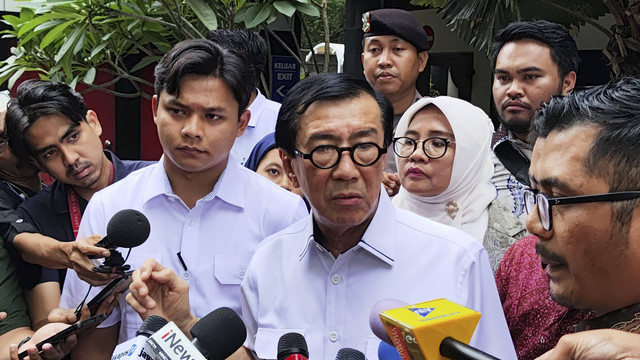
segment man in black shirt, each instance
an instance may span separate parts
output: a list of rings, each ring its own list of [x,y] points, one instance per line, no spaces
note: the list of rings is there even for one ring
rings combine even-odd
[[[151,163],[138,161],[122,161],[109,151],[103,151],[100,137],[102,129],[96,113],[88,109],[81,96],[67,85],[30,79],[19,86],[16,98],[10,101],[7,113],[7,131],[9,135],[9,144],[17,157],[23,161],[30,161],[57,180],[51,185],[19,206],[17,210],[19,218],[13,221],[6,240],[19,252],[23,260],[44,266],[36,268],[30,267],[21,272],[23,284],[27,290],[27,299],[32,315],[32,322],[37,326],[46,323],[49,312],[58,306],[61,288],[66,268],[73,268],[82,279],[96,285],[106,285],[113,276],[91,272],[93,265],[87,255],[107,256],[109,251],[91,246],[101,239],[101,234],[74,242],[83,211],[92,195],[110,184],[123,178],[131,172]]]

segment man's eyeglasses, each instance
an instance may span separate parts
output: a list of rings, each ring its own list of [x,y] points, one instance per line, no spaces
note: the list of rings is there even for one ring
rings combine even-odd
[[[386,151],[375,143],[371,142],[367,142],[357,144],[351,147],[339,147],[331,145],[321,145],[315,148],[306,154],[296,150],[294,154],[310,161],[316,167],[322,169],[328,169],[335,166],[340,162],[341,156],[344,151],[348,151],[352,160],[355,164],[363,167],[367,167],[375,164]]]
[[[402,158],[408,158],[414,153],[417,148],[419,142],[422,142],[422,149],[429,159],[437,159],[443,157],[446,153],[449,143],[455,143],[455,141],[440,137],[431,137],[422,141],[418,141],[408,137],[398,137],[393,139],[393,148],[395,153]]]
[[[524,189],[524,203],[527,214],[530,214],[534,209],[534,207],[537,203],[538,215],[543,227],[547,232],[552,228],[551,207],[555,205],[561,205],[596,202],[609,202],[622,201],[640,198],[640,191],[633,191],[617,192],[601,194],[566,197],[550,198],[534,189]]]

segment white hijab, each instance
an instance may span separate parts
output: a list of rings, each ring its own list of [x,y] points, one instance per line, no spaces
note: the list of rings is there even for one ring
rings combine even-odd
[[[496,197],[496,190],[490,181],[494,171],[494,167],[490,155],[490,144],[493,131],[493,126],[488,116],[479,108],[463,100],[445,96],[432,98],[422,98],[407,109],[396,127],[395,136],[404,136],[412,119],[417,112],[430,104],[435,105],[447,118],[455,136],[455,153],[450,182],[445,191],[436,196],[424,197],[412,194],[402,187],[393,199],[394,205],[441,223],[447,224],[465,231],[482,243],[488,224],[488,206]],[[458,209],[453,219],[444,208],[453,201],[457,203]],[[400,169],[398,159],[396,155],[396,164]]]

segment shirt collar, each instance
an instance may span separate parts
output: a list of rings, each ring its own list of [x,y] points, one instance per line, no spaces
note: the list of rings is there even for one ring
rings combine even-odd
[[[246,203],[244,192],[237,190],[244,188],[244,176],[240,172],[245,170],[250,171],[245,169],[235,162],[228,160],[227,165],[221,174],[212,191],[208,194],[198,201],[210,201],[217,197],[226,202],[237,207],[244,208]],[[147,184],[145,193],[143,197],[143,202],[145,203],[155,197],[163,195],[173,197],[177,196],[173,191],[164,166],[164,154],[157,164],[151,165],[152,169]]]
[[[513,144],[516,148],[532,150],[532,145],[517,138],[512,132],[508,130],[500,123],[498,130],[495,131],[492,137],[492,149],[494,150],[500,144],[506,141],[508,141]]]
[[[639,328],[640,330],[640,302],[621,309],[613,311],[591,319],[586,320],[577,324],[573,328],[574,332],[598,329],[615,329],[635,333],[640,333]]]
[[[395,210],[386,192],[381,189],[378,205],[374,216],[361,239],[356,246],[370,253],[389,265],[393,265],[394,259],[394,225],[396,217]],[[314,224],[313,215],[308,217],[307,224],[302,234],[307,238],[299,254],[299,260],[301,260],[308,254],[311,247],[315,242],[313,233],[314,229]]]
[[[263,108],[264,108],[263,103],[267,100],[265,96],[261,93],[259,89],[256,89],[257,95],[253,102],[249,105],[248,109],[251,113],[249,122],[247,126],[250,127],[255,127],[258,119],[259,118]]]

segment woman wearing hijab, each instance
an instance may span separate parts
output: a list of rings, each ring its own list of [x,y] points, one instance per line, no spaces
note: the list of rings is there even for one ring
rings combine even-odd
[[[393,199],[394,205],[439,222],[461,229],[483,243],[495,271],[505,251],[512,243],[526,235],[526,231],[517,218],[496,199],[496,190],[490,181],[494,169],[490,154],[490,142],[494,127],[487,115],[480,109],[465,101],[450,97],[442,96],[434,98],[424,98],[413,104],[403,115],[396,129],[394,143],[399,179],[401,186],[399,192]]]
[[[285,189],[301,196],[303,196],[300,188],[293,187],[291,180],[284,171],[282,161],[275,143],[275,133],[270,133],[258,142],[254,147],[245,163],[245,167],[250,169],[266,178]],[[306,199],[303,198],[307,204]]]

